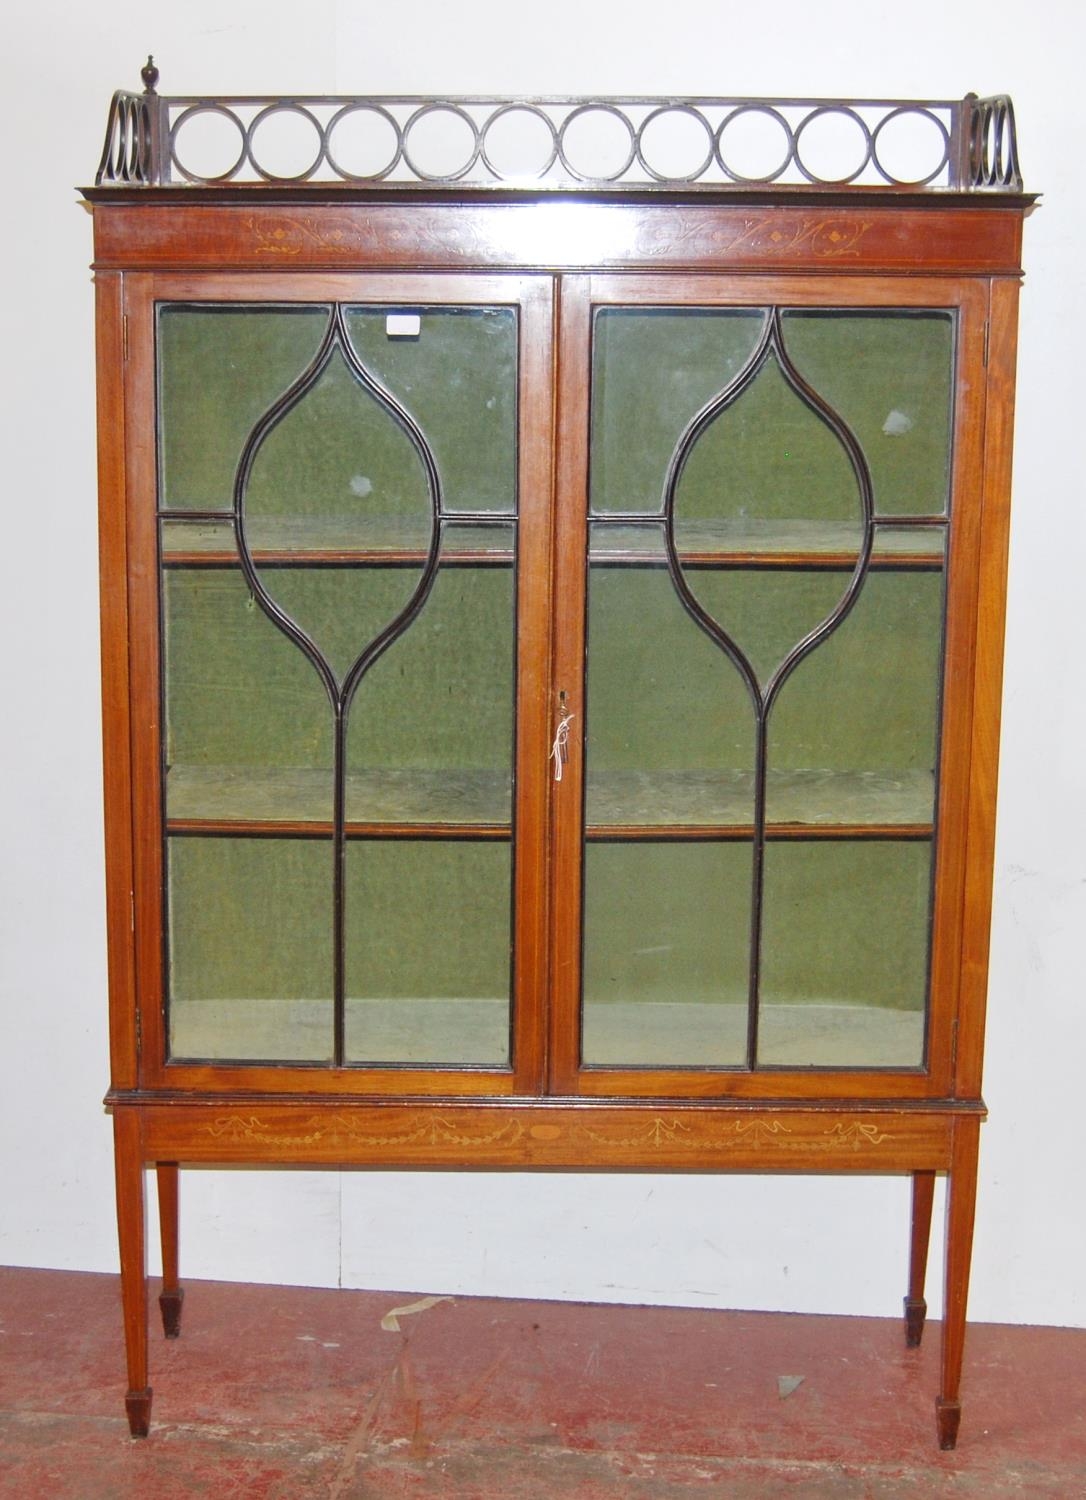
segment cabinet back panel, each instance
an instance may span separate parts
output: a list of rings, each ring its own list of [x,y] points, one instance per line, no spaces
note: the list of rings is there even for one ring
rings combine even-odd
[[[238,460],[251,430],[268,409],[302,373],[315,355],[329,319],[326,308],[166,305],[160,308],[157,322],[159,465],[159,501],[167,509],[230,509]]]
[[[326,768],[330,779],[332,760],[332,715],[328,696],[313,665],[258,607],[239,566],[213,569],[167,569],[163,575],[163,601],[166,755],[168,765],[199,765]],[[343,656],[358,642],[351,622],[332,616],[332,646]]]
[[[945,581],[943,572],[868,572],[854,608],[837,629],[799,663],[784,684],[770,712],[768,724],[769,764],[776,770],[822,769],[895,774],[911,772],[933,773],[937,762],[941,695]],[[777,600],[782,615],[789,615],[795,587],[792,575],[781,574]],[[762,628],[752,623],[756,639]]]
[[[664,770],[753,769],[755,712],[749,693],[727,656],[685,612],[663,567],[593,567],[589,581],[588,724],[587,773]],[[834,632],[793,670],[769,715],[769,763],[774,770],[901,773],[934,771],[940,698],[944,579],[941,572],[869,572],[853,610]],[[768,573],[705,569],[700,573],[702,597],[729,624],[750,655],[766,670],[803,636],[813,617],[839,599],[847,574],[793,571]]]
[[[803,520],[835,523],[846,528],[854,550],[858,550],[862,533],[860,491],[845,447],[823,419],[788,384],[775,357],[770,357],[733,401],[718,412],[694,441],[676,487],[674,506],[675,526],[706,520],[724,522],[740,528],[746,522]]]
[[[172,837],[168,841],[168,1012],[172,1056],[248,1060],[329,1060],[332,1054],[332,927],[329,919],[333,885],[333,858],[331,840]]]
[[[168,304],[158,317],[160,501],[164,508],[226,509],[230,506],[238,461],[253,426],[309,367],[329,322],[328,306],[265,307]],[[412,415],[425,434],[441,472],[446,506],[461,510],[515,510],[517,315],[512,308],[422,308],[418,336],[390,336],[386,319],[394,307],[347,309],[345,319],[352,347],[367,369]],[[275,463],[263,480],[262,503],[285,514],[311,513],[316,498],[351,505],[367,495],[396,497],[404,437],[397,429],[358,431],[357,385],[338,355],[324,376],[324,388],[306,416],[303,402],[292,434],[275,441]]]
[[[922,1064],[931,888],[929,843],[800,840],[768,845],[763,900],[758,1065],[916,1068]],[[746,1055],[751,911],[752,847],[749,841],[703,844],[668,843],[591,845],[586,852],[582,1055],[587,1065],[742,1067]]]
[[[494,770],[510,777],[513,754],[515,578],[512,566],[480,568],[443,566],[418,618],[372,667],[360,683],[352,709],[348,735],[348,767],[396,766],[441,770],[447,768]]]
[[[331,768],[332,710],[315,668],[254,602],[239,568],[171,569],[165,571],[165,644],[167,755],[169,764],[301,768]],[[496,769],[508,776],[512,755],[514,580],[511,566],[476,568],[442,567],[417,619],[361,679],[348,723],[348,767],[353,770],[378,766],[433,769]],[[412,568],[283,568],[274,570],[278,597],[313,627],[334,665],[348,664],[403,602],[415,576]]]
[[[944,514],[948,495],[955,325],[951,312],[791,310],[783,316],[784,347],[803,378],[842,417],[859,440],[871,472],[877,514]],[[682,433],[703,406],[734,380],[757,345],[764,314],[748,310],[606,308],[597,313],[594,326],[591,501],[594,511],[659,511],[669,460]],[[837,519],[844,503],[840,449],[829,435],[811,437],[812,416],[796,398],[784,399],[770,364],[702,438],[707,454],[683,484],[688,516],[722,514],[721,495],[733,497],[724,508],[737,515],[752,493],[758,496],[752,515]],[[846,475],[846,494],[855,487]]]
[[[260,522],[283,517],[338,523],[362,536],[379,521],[408,540],[428,542],[432,505],[425,467],[416,440],[400,425],[391,409],[360,383],[338,347],[297,401],[259,441],[244,490],[244,514],[253,531],[251,545],[260,545]]]
[[[931,873],[930,847],[926,842],[870,841],[795,841],[770,844],[766,849],[761,986],[762,1006],[790,1003],[848,1003],[923,1011],[926,986]],[[915,1066],[919,1057],[901,1060]]]
[[[348,844],[345,899],[348,1061],[503,1065],[508,1062],[511,949],[511,851],[506,843],[365,840]],[[169,839],[169,1007],[173,1055],[242,1060],[328,1060],[332,1045],[332,848],[330,840],[185,836]],[[379,1019],[383,1000],[392,1001],[394,1015]]]
[[[945,514],[948,506],[954,385],[955,314],[937,311],[838,311],[792,310],[783,315],[786,347],[800,374],[844,419],[861,444],[871,472],[876,513],[887,515]]]
[[[689,770],[730,767],[752,770],[754,759],[754,719],[748,691],[731,661],[687,615],[663,567],[601,567],[592,568],[589,581],[587,726],[588,732],[586,767],[590,785],[594,774],[616,771]]]
[[[354,1061],[505,1065],[509,1060],[509,1002],[512,955],[511,856],[509,843],[365,841],[348,844],[346,887],[347,1060]]]
[[[687,1065],[741,1065],[745,1055],[752,844],[748,842],[704,844],[593,844],[586,849],[582,1052],[585,1063],[627,1063]],[[669,1036],[657,1035],[658,1007],[677,1003]],[[712,1056],[705,1055],[706,1026],[716,1030]]]
[[[667,465],[680,434],[698,411],[740,372],[757,345],[765,319],[762,312],[743,309],[607,309],[597,312],[594,324],[591,423],[591,504],[593,511],[659,511]]]
[[[442,478],[444,503],[448,509],[512,512],[515,508],[516,472],[517,314],[512,308],[431,308],[419,308],[420,330],[417,338],[389,338],[386,332],[386,309],[356,308],[347,311],[346,322],[354,346],[363,362],[415,417],[434,453]]]

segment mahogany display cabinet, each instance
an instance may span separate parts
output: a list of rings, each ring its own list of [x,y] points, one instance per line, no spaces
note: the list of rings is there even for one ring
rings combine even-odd
[[[95,230],[113,1115],[131,1432],[150,1423],[143,1180],[156,1168],[163,1242],[165,1332],[177,1335],[179,1165],[898,1174],[912,1182],[912,1244],[904,1336],[920,1342],[934,1178],[948,1174],[939,1442],[955,1444],[979,1141],[1020,238],[1025,212],[1009,101],[166,99],[149,61],[142,93],[116,95],[92,204]]]

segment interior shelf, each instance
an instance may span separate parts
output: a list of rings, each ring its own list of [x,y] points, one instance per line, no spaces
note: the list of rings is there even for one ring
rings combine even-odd
[[[283,517],[252,519],[247,525],[247,540],[257,565],[334,566],[344,564],[422,564],[428,555],[431,533],[429,522],[397,517],[334,516],[313,518]],[[219,519],[184,520],[173,517],[162,521],[162,561],[166,566],[235,567],[238,562],[232,516],[225,514]],[[441,556],[443,562],[508,564],[514,558],[512,543],[515,515],[495,512],[494,522],[448,522]]]
[[[235,832],[332,834],[332,776],[330,770],[202,767],[174,767],[167,775],[167,815],[170,832],[212,832],[223,828]],[[446,836],[509,838],[511,789],[510,777],[494,771],[457,769],[447,771],[389,769],[347,774],[344,794],[349,834],[361,835],[373,828],[389,836],[438,829]]]
[[[660,771],[613,771],[589,777],[587,797],[588,838],[722,836],[749,837],[753,831],[754,777],[752,772]],[[933,779],[929,772],[909,772],[895,777],[878,773],[814,770],[768,771],[766,792],[767,832],[770,837],[929,837],[932,831]]]
[[[754,777],[751,772],[661,771],[612,771],[589,777],[586,836],[591,840],[630,839],[748,838],[753,832]],[[770,838],[929,838],[932,833],[933,783],[930,772],[910,772],[895,776],[871,772],[770,771],[767,783],[767,833]],[[510,834],[510,778],[491,770],[397,770],[347,774],[346,813],[348,835],[508,838]],[[174,766],[167,776],[167,818],[171,833],[302,833],[314,836],[331,833],[332,779],[328,770]]]
[[[681,562],[688,566],[783,567],[853,568],[859,553],[859,527],[841,523],[796,520],[772,521],[745,519],[741,522],[725,521],[675,522],[676,548]],[[872,566],[940,568],[945,560],[946,532],[945,518],[923,518],[923,524],[875,525]],[[604,564],[642,563],[648,560],[665,562],[662,526],[612,521],[597,515],[591,527],[590,562]]]
[[[423,997],[346,998],[346,1029],[352,1043],[348,1062],[440,1066],[507,1066],[509,1001],[501,997]],[[592,1067],[744,1067],[748,1009],[746,1000],[713,1003],[619,1001],[591,1007],[584,1017],[585,1062]],[[761,1066],[919,1067],[923,1058],[924,1013],[837,1002],[763,1005],[759,1049]],[[331,1000],[217,998],[174,1001],[171,1007],[171,1051],[175,1059],[328,1061],[331,1056]]]
[[[430,533],[428,525],[397,518],[329,517],[325,518],[266,518],[249,522],[248,539],[256,563],[266,565],[421,564],[427,556]],[[853,568],[859,550],[858,528],[844,524],[794,521],[784,523],[747,520],[740,524],[704,521],[675,524],[678,558],[688,566]],[[165,566],[232,566],[238,564],[231,517],[162,521],[162,558]],[[941,568],[945,558],[946,528],[943,518],[923,518],[923,524],[876,524],[871,564],[876,567]],[[654,524],[625,524],[595,518],[589,556],[592,564],[665,564],[662,526]],[[448,523],[441,557],[444,563],[507,564],[513,560],[511,520],[496,513],[494,523]]]

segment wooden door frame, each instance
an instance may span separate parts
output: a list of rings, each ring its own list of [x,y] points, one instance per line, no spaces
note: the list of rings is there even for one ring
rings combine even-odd
[[[547,742],[552,524],[552,283],[544,275],[366,272],[330,274],[130,273],[126,279],[123,313],[125,358],[123,398],[128,434],[125,472],[127,591],[124,637],[127,665],[123,697],[137,707],[128,724],[133,862],[134,977],[115,991],[119,1015],[137,997],[139,1049],[138,1083],[141,1089],[279,1095],[420,1097],[533,1095],[542,1091],[544,1075],[549,781],[540,748]],[[165,1062],[163,812],[160,740],[160,611],[156,501],[154,324],[157,303],[312,303],[379,299],[384,302],[449,306],[507,305],[519,309],[519,390],[517,403],[518,549],[516,592],[517,683],[515,713],[514,915],[515,980],[512,1011],[513,1061],[509,1068],[416,1066],[392,1067]],[[110,642],[121,643],[121,623],[107,624]],[[114,1075],[114,1088],[128,1085],[131,1067]],[[112,674],[113,693],[122,676]]]
[[[972,720],[977,651],[981,506],[985,484],[984,448],[986,389],[976,372],[982,371],[989,310],[988,281],[978,278],[860,276],[676,274],[638,272],[568,276],[561,278],[555,634],[552,712],[563,702],[580,718],[563,784],[555,789],[550,1093],[567,1097],[772,1100],[948,1098],[954,1091],[954,1049],[961,1022],[958,991],[968,824],[971,802]],[[581,1066],[579,1055],[582,894],[584,827],[583,740],[591,324],[594,308],[619,306],[758,307],[774,304],[805,307],[948,309],[957,313],[950,506],[952,542],[946,565],[947,586],[944,663],[926,1067],[919,1069],[768,1068],[763,1070]]]

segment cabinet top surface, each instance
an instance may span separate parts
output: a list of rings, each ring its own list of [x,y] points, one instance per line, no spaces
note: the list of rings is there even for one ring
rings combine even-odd
[[[257,197],[352,200],[424,195],[500,197],[557,193],[592,196],[678,196],[725,201],[843,197],[907,204],[961,202],[1023,204],[1013,106],[1006,96],[910,101],[736,98],[517,98],[386,96],[165,96],[157,93],[158,70],[148,58],[141,93],[117,91],[111,103],[104,147],[90,199],[103,202],[119,198],[253,201]]]

